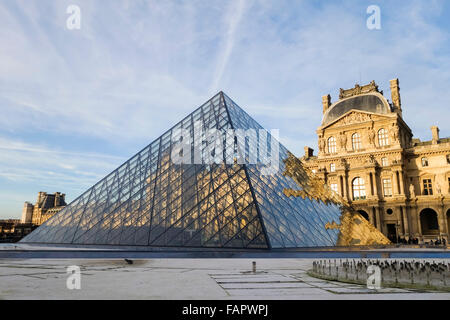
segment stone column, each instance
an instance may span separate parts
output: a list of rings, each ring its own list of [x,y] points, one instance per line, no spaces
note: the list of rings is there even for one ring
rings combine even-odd
[[[347,200],[349,200],[348,186],[347,179],[348,181],[347,176],[348,175],[344,175],[343,178],[344,194],[344,198]]]
[[[373,182],[374,190],[374,194],[378,199],[379,197],[377,185],[378,179],[376,174],[376,170],[373,170],[372,172]]]
[[[392,181],[393,193],[394,195],[398,195],[398,190],[397,175],[397,171],[393,171],[392,177]]]
[[[446,225],[447,223],[444,210],[444,205],[441,205],[439,209],[438,216],[439,228],[440,236],[443,236],[445,233],[446,235]]]
[[[370,211],[368,212],[369,216],[369,222],[373,225],[375,226],[374,215],[374,207],[370,207]]]
[[[371,196],[375,195],[374,194],[373,189],[374,191],[373,184],[373,179],[371,179],[372,174],[371,173],[370,171],[368,174],[367,172],[366,178],[368,182],[369,187],[368,194]]]
[[[450,238],[450,230],[448,229],[448,225],[447,214],[444,210],[443,214],[445,229],[447,236],[447,238]]]
[[[409,237],[410,233],[408,220],[406,206],[401,206],[402,214],[404,229],[405,236],[408,235]]]
[[[416,237],[419,238],[422,236],[422,229],[420,219],[420,215],[418,211],[418,208],[419,207],[415,206],[415,212],[417,227],[416,233]]]
[[[344,197],[344,179],[342,175],[339,175],[338,178],[339,188],[339,192],[342,197]]]
[[[382,223],[381,220],[380,209],[379,207],[375,207],[376,216],[377,228],[379,231],[383,233]]]
[[[406,195],[406,192],[404,186],[405,186],[404,181],[404,175],[402,170],[400,170],[399,173],[400,190],[400,194]]]

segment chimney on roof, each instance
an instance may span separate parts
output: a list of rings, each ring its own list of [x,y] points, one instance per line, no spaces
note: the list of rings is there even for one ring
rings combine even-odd
[[[390,86],[392,103],[394,110],[400,114],[401,117],[402,113],[401,104],[400,92],[399,81],[397,77],[396,79],[390,80]]]
[[[327,95],[322,96],[323,112],[324,113],[326,112],[331,105],[331,97],[329,94]]]
[[[39,193],[38,191],[38,197],[36,205],[39,209],[41,207],[41,203],[43,202],[45,195],[46,197],[46,192],[44,192],[40,191]]]
[[[439,126],[433,126],[431,127],[432,135],[432,144],[438,144],[439,140],[439,131],[440,131],[438,127]]]
[[[60,192],[56,192],[55,194],[54,203],[54,207],[60,206],[59,205],[60,201],[60,196],[61,196]]]
[[[307,146],[305,146],[304,149],[305,155],[305,159],[308,159],[313,156],[314,150],[311,148]]]

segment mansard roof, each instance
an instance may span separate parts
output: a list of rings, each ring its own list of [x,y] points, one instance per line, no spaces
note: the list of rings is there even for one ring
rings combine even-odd
[[[332,122],[351,110],[359,110],[373,113],[382,114],[388,114],[393,112],[391,107],[385,97],[381,93],[377,92],[371,92],[365,94],[357,95],[342,99],[331,105],[329,109],[324,114],[322,122],[322,126]]]

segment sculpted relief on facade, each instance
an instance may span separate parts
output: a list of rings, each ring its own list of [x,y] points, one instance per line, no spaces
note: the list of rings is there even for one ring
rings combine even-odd
[[[356,112],[352,112],[337,122],[337,126],[341,126],[348,125],[356,123],[371,121],[372,121],[372,116],[369,114],[362,113]]]
[[[326,140],[322,137],[324,136],[319,136],[318,147],[319,145],[319,151],[322,153],[324,153],[326,149]]]
[[[341,150],[346,151],[347,151],[347,137],[345,133],[343,132],[342,131],[339,135],[339,142]]]
[[[376,135],[375,130],[371,127],[369,127],[368,130],[368,136],[369,142],[371,146],[375,146],[375,141]]]
[[[392,136],[392,141],[397,142],[401,141],[399,140],[400,136],[400,132],[399,128],[396,124],[392,124],[391,128],[389,129],[390,133],[391,138]]]

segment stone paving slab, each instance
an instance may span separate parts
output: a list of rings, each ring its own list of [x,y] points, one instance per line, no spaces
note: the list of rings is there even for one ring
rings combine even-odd
[[[333,292],[334,293],[349,293],[353,294],[358,293],[378,294],[387,293],[411,293],[411,291],[401,289],[391,288],[383,288],[379,290],[374,290],[366,288],[362,287],[342,287],[330,288],[326,290]]]
[[[287,283],[234,283],[224,283],[220,284],[222,288],[227,289],[255,289],[262,288],[260,289],[273,288],[279,289],[282,288],[309,288],[313,287],[309,284],[302,282],[291,282]]]
[[[330,288],[343,287],[342,284],[333,283],[333,282],[324,281],[322,282],[307,282],[312,286],[322,288]]]
[[[220,284],[223,283],[240,283],[238,282],[245,283],[256,282],[256,283],[260,282],[279,283],[287,282],[291,282],[295,281],[295,280],[285,277],[274,275],[269,275],[265,277],[254,277],[250,276],[237,278],[236,277],[230,278],[216,278],[215,281]]]
[[[0,299],[190,299],[211,299],[215,300],[230,299],[400,299],[437,299],[450,300],[450,293],[431,293],[385,288],[375,293],[364,286],[317,279],[307,275],[306,271],[312,267],[312,259],[154,259],[134,260],[131,265],[120,259],[104,259],[100,260],[86,259],[59,259],[53,260],[23,259],[21,260],[0,260]],[[67,277],[66,268],[71,265],[78,265],[81,269],[81,290],[68,290],[66,286]],[[251,274],[253,260],[257,262],[257,273]]]
[[[302,297],[306,300],[308,296],[319,296],[324,295],[324,291],[320,289],[312,288],[307,288],[307,290],[304,288],[278,289],[274,288],[273,289],[267,288],[262,289],[264,290],[250,289],[227,289],[228,293],[232,296],[239,296],[256,297],[264,296],[268,299],[284,299],[289,296],[294,299],[298,299]]]

